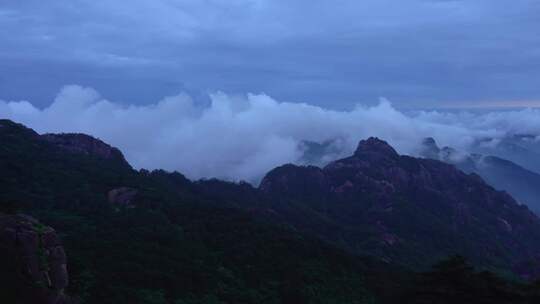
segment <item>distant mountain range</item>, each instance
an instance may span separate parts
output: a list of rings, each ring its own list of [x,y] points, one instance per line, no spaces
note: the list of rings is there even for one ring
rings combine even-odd
[[[66,252],[70,285],[63,276],[58,294],[73,294],[87,303],[368,303],[395,303],[416,281],[415,271],[427,271],[433,263],[457,254],[465,257],[475,266],[514,277],[536,275],[533,267],[540,256],[540,219],[525,206],[518,203],[507,193],[496,190],[475,173],[467,173],[440,160],[417,158],[400,155],[383,140],[372,138],[361,141],[353,155],[334,161],[323,167],[286,164],[268,172],[258,188],[246,183],[232,183],[214,179],[191,181],[178,172],[134,170],[119,150],[99,140],[83,134],[40,135],[32,130],[8,120],[0,120],[0,211],[6,214],[24,212],[40,220],[24,217],[0,217],[0,237],[22,225],[30,235],[39,235],[54,226]],[[437,273],[456,273],[454,267],[458,267],[472,283],[482,290],[482,297],[499,287],[484,288],[491,277],[472,275],[458,257],[438,268]],[[36,272],[45,274],[37,285],[15,274],[4,272],[0,280],[23,290],[48,287],[49,262],[43,262]],[[511,300],[501,297],[499,303],[528,303],[527,290],[519,287],[516,296],[513,283],[505,283],[504,292]],[[28,260],[14,260],[5,253],[24,249],[23,244],[15,242],[0,257],[0,261],[25,270]],[[51,250],[37,245],[29,249],[35,261],[49,261]],[[465,158],[463,169],[476,168],[477,160]],[[434,303],[418,300],[416,292],[406,303]],[[440,297],[424,290],[418,293],[428,297]],[[455,296],[453,289],[434,287]],[[430,284],[448,284],[437,279],[430,280]],[[17,300],[17,292],[4,292]],[[496,161],[497,168],[508,169]]]
[[[475,173],[479,175],[491,185],[497,189],[506,191],[521,203],[526,205],[538,214],[540,214],[540,174],[526,169],[511,161],[495,156],[486,156],[479,154],[470,154],[447,147],[439,148],[433,138],[426,138],[423,143],[423,148],[421,151],[421,155],[427,158],[439,160],[452,164],[467,173]]]
[[[540,174],[540,136],[527,134],[515,134],[505,136],[499,139],[491,138],[486,138],[478,140],[471,146],[471,152],[484,155],[489,155],[494,156],[511,161],[533,172]]]

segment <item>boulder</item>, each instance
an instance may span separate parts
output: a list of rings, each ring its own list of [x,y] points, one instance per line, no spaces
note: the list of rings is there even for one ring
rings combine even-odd
[[[17,291],[20,297],[16,299],[17,303],[48,304],[57,304],[76,303],[73,299],[65,295],[64,291],[69,282],[68,275],[66,253],[55,230],[42,224],[34,218],[24,215],[0,215],[0,250],[1,254],[0,261],[3,267],[2,282],[8,282],[13,292]]]

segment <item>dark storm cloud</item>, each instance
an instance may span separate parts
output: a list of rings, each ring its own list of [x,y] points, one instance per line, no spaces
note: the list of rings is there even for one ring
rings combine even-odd
[[[209,1],[138,0],[125,2],[113,1],[66,1],[6,1],[0,3],[0,98],[7,100],[27,99],[42,107],[47,106],[62,85],[74,83],[92,86],[109,98],[127,103],[146,103],[182,91],[210,91],[221,90],[232,93],[264,92],[280,100],[301,101],[336,109],[351,108],[356,102],[373,103],[380,96],[388,97],[398,107],[423,107],[483,105],[540,100],[540,2],[520,0],[429,1],[425,0],[393,1],[386,0],[344,1],[213,0]]]

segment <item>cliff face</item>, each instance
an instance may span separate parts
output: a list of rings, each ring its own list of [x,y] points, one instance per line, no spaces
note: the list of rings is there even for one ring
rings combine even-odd
[[[63,247],[55,230],[42,224],[33,218],[25,215],[0,215],[0,245],[2,269],[1,279],[2,281],[3,295],[7,295],[8,299],[14,303],[51,304],[59,304],[76,303],[63,293],[68,284],[67,260]]]

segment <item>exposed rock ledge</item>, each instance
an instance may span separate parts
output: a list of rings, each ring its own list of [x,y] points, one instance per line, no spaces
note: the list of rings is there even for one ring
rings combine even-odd
[[[8,281],[10,292],[18,294],[16,303],[49,304],[66,304],[77,303],[73,299],[65,295],[64,291],[68,284],[68,277],[66,256],[63,247],[55,230],[42,224],[34,218],[24,215],[6,215],[0,214],[0,261],[2,265],[2,281]]]

